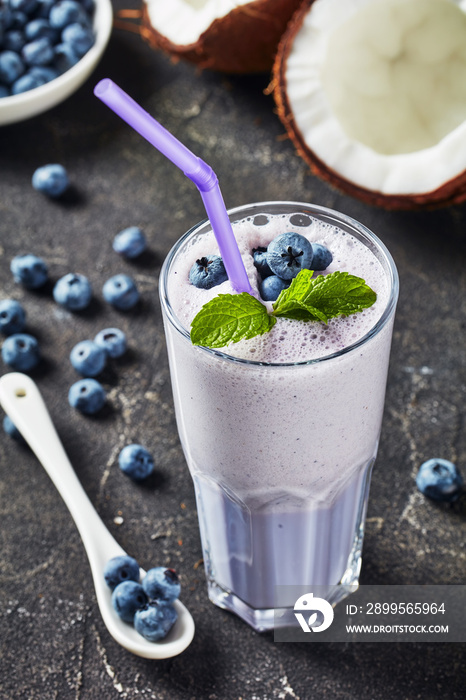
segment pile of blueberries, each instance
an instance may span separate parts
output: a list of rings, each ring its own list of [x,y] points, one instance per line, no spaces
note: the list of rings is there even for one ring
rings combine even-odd
[[[128,555],[111,558],[104,569],[104,577],[107,584],[112,591],[112,603],[115,610],[121,619],[129,624],[133,624],[137,632],[150,641],[155,642],[165,638],[177,619],[177,613],[173,604],[180,594],[180,582],[175,570],[162,567],[150,568],[140,583],[140,569],[136,560]]]
[[[118,328],[104,328],[91,340],[80,341],[71,350],[70,361],[74,369],[84,378],[72,384],[68,396],[70,405],[85,414],[92,415],[101,410],[106,402],[106,394],[102,385],[94,378],[104,370],[109,359],[121,358],[127,350],[126,334]],[[40,360],[40,352],[37,340],[34,336],[23,332],[26,325],[26,313],[20,302],[14,299],[2,299],[0,303],[0,331],[6,338],[2,344],[1,353],[3,361],[14,370],[26,372],[36,367]],[[92,297],[91,285],[85,276],[77,273],[68,273],[57,281],[53,289],[53,296],[56,302],[71,311],[78,311],[87,307]],[[10,266],[15,281],[28,289],[34,290],[43,287],[48,281],[48,269],[44,260],[33,254],[15,256]],[[120,469],[135,481],[146,479],[154,470],[154,460],[150,452],[140,444],[129,444],[121,450],[118,461]],[[103,297],[118,309],[129,310],[139,301],[139,292],[131,276],[119,274],[111,278],[103,285]],[[69,185],[68,175],[64,167],[58,164],[49,164],[38,168],[33,175],[32,182],[33,188],[55,199],[65,192]],[[119,232],[113,240],[113,250],[127,259],[135,259],[147,249],[147,242],[143,232],[138,226],[131,226]],[[22,436],[9,417],[5,416],[3,422],[4,431],[18,441],[23,441]]]
[[[119,358],[127,351],[126,335],[119,328],[106,328],[99,332],[93,340],[82,340],[71,350],[70,359],[72,365],[84,378],[71,386],[68,397],[70,404],[82,412],[90,415],[99,411],[105,403],[106,397],[103,387],[94,377],[101,373],[106,366],[108,358]],[[3,361],[14,370],[26,372],[35,368],[40,360],[40,350],[36,337],[23,332],[26,324],[26,313],[19,301],[12,299],[0,300],[0,332],[7,337],[2,346],[1,353]],[[71,312],[81,311],[91,303],[92,289],[88,278],[79,273],[67,273],[56,282],[53,288],[53,297],[56,302]],[[14,257],[10,265],[14,280],[30,291],[42,288],[49,280],[47,263],[41,258],[31,253]],[[102,293],[105,300],[119,310],[126,311],[131,309],[138,303],[140,296],[137,286],[132,277],[126,274],[116,274],[104,283]],[[33,188],[52,198],[59,198],[69,188],[69,179],[65,168],[59,164],[48,164],[37,169],[33,174],[32,181]],[[146,250],[147,244],[144,233],[138,226],[131,226],[119,232],[114,238],[113,249],[119,254],[128,259],[136,258]]]
[[[0,97],[20,94],[49,82],[65,72],[79,61],[94,44],[95,38],[92,26],[95,0],[3,0],[0,4]]]
[[[117,328],[107,328],[99,332],[94,339],[81,341],[71,350],[70,359],[73,366],[84,378],[71,387],[69,397],[71,405],[86,414],[93,414],[100,410],[105,402],[105,393],[101,385],[93,378],[104,369],[108,358],[121,357],[126,350],[127,344],[125,333]],[[34,336],[22,332],[26,323],[26,313],[19,301],[12,299],[0,300],[0,331],[7,337],[2,346],[1,352],[3,361],[16,371],[29,371],[36,367],[40,360],[40,352],[37,340]],[[56,282],[53,289],[54,300],[68,310],[73,312],[82,310],[88,306],[92,297],[92,289],[89,281],[84,275],[77,273],[67,273]],[[48,267],[43,259],[33,254],[26,254],[13,257],[10,267],[15,281],[32,290],[38,289],[44,286],[48,280]],[[133,308],[140,298],[136,284],[130,276],[125,274],[118,274],[106,281],[103,287],[103,296],[106,301],[122,311]]]
[[[281,292],[289,286],[293,278],[303,269],[309,269],[315,271],[325,270],[330,264],[333,258],[331,253],[324,245],[317,243],[311,243],[301,234],[294,232],[286,232],[274,238],[267,247],[260,247],[253,249],[254,264],[260,276],[259,291],[263,301],[275,301]],[[200,257],[193,265],[189,274],[189,280],[194,286],[205,289],[209,289],[227,280],[227,275],[222,258],[217,255]]]

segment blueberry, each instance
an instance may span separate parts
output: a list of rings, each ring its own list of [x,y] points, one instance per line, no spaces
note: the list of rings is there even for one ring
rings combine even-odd
[[[68,44],[73,50],[77,56],[81,57],[94,45],[94,35],[92,29],[82,26],[80,23],[76,22],[66,26],[62,31],[61,38],[62,43]]]
[[[32,66],[28,72],[28,74],[36,78],[43,84],[47,83],[54,79],[58,76],[58,72],[53,68],[49,66]]]
[[[90,340],[83,340],[76,344],[71,351],[70,356],[70,360],[72,365],[75,370],[85,377],[94,377],[101,373],[106,365],[107,355],[104,349],[100,347],[94,342]]]
[[[14,280],[29,289],[36,289],[44,285],[48,278],[48,271],[47,266],[43,259],[33,254],[27,254],[14,257],[11,262],[10,267]]]
[[[279,235],[270,242],[267,251],[267,261],[274,274],[283,279],[290,280],[298,275],[301,269],[311,269],[312,257],[312,247],[309,241],[303,236],[294,232],[287,232]]]
[[[3,421],[3,428],[5,433],[15,440],[20,443],[26,443],[22,435],[8,415],[5,415]]]
[[[54,59],[53,64],[59,74],[62,74],[78,63],[79,57],[72,48],[72,47],[64,43],[59,43],[54,48]]]
[[[54,56],[54,50],[49,39],[45,37],[42,37],[25,44],[21,52],[21,56],[24,62],[28,65],[46,65],[51,62]]]
[[[45,37],[53,44],[57,43],[58,34],[57,30],[51,26],[49,21],[47,19],[39,17],[39,18],[34,19],[27,23],[24,29],[25,36],[30,41]]]
[[[0,331],[5,335],[10,335],[15,333],[19,333],[24,329],[26,316],[25,312],[22,306],[18,301],[10,299],[0,300]]]
[[[125,446],[120,452],[118,460],[120,469],[131,478],[138,481],[145,479],[154,471],[154,459],[148,450],[140,444],[131,444]]]
[[[14,11],[11,16],[10,29],[15,30],[22,30],[25,26],[28,20],[27,14],[21,11]]]
[[[434,500],[449,502],[457,501],[463,484],[463,480],[455,465],[450,461],[438,458],[432,458],[423,463],[420,468],[416,477],[416,483],[419,490],[425,495]]]
[[[10,85],[16,81],[25,71],[25,66],[19,55],[16,52],[9,50],[0,52],[0,81],[7,85]]]
[[[281,292],[288,287],[290,283],[287,281],[282,279],[275,275],[272,275],[267,277],[260,283],[259,287],[259,291],[261,296],[263,300],[268,301],[275,301],[278,297]]]
[[[228,278],[222,258],[217,255],[205,256],[197,260],[193,265],[189,273],[189,281],[196,287],[204,289],[209,289],[226,281]]]
[[[38,342],[34,337],[28,334],[20,333],[9,336],[3,343],[1,352],[3,361],[17,371],[27,371],[33,369],[38,363],[40,359],[40,354]]]
[[[324,270],[330,265],[333,259],[333,255],[326,247],[321,244],[316,243],[312,243],[312,251],[313,255],[312,260],[312,265],[311,269],[315,271],[319,271]]]
[[[35,13],[35,18],[43,18],[48,19],[52,6],[55,4],[56,0],[38,0],[38,4]]]
[[[74,0],[59,0],[51,9],[49,15],[49,19],[51,26],[57,29],[62,29],[71,23],[80,22],[86,25],[89,21],[88,17],[82,5]]]
[[[123,310],[128,310],[135,306],[139,299],[139,293],[136,285],[133,279],[129,276],[125,274],[117,274],[106,281],[103,287],[103,293],[104,299],[118,309]]]
[[[16,53],[20,53],[22,49],[26,42],[26,39],[23,31],[19,29],[11,30],[5,33],[3,41],[3,49],[13,51]]]
[[[145,236],[140,227],[132,226],[121,230],[115,237],[113,243],[113,250],[127,258],[136,258],[146,250],[147,245]]]
[[[53,290],[53,296],[56,302],[71,311],[77,311],[86,308],[90,303],[92,296],[92,289],[88,280],[84,275],[77,273],[68,273],[57,281]]]
[[[8,97],[10,94],[10,92],[6,86],[0,84],[0,98],[4,97]]]
[[[99,332],[94,339],[94,342],[105,351],[108,356],[112,358],[117,358],[122,356],[126,352],[127,346],[126,336],[124,332],[117,328],[108,328]]]
[[[179,579],[174,569],[170,569],[163,567],[156,567],[150,569],[147,573],[142,582],[143,588],[149,599],[154,600],[162,600],[166,602],[172,602],[180,595],[180,586]]]
[[[112,594],[112,604],[119,617],[126,622],[133,623],[135,613],[143,608],[147,605],[148,601],[147,597],[141,585],[135,581],[123,581],[117,585]]]
[[[262,279],[264,279],[269,276],[273,274],[268,264],[267,259],[267,248],[261,246],[257,248],[253,248],[253,256],[254,264],[260,275]]]
[[[158,603],[153,601],[142,609],[137,611],[134,617],[134,626],[137,632],[150,641],[158,641],[165,638],[177,619],[177,613],[174,607],[168,603]]]
[[[69,402],[72,407],[87,415],[92,415],[101,410],[105,403],[106,399],[106,395],[102,386],[97,380],[90,378],[86,378],[75,382],[70,388],[68,395]]]
[[[125,581],[130,581],[139,582],[140,573],[139,566],[136,560],[128,555],[119,555],[109,560],[105,566],[104,571],[104,578],[108,586],[113,590],[115,589],[117,585]]]
[[[8,4],[2,3],[4,4],[0,4],[0,27],[7,29],[11,27],[12,21],[12,13],[11,9]]]
[[[90,17],[93,13],[95,9],[95,1],[93,0],[80,0],[82,5]]]
[[[33,188],[53,198],[61,196],[69,187],[69,181],[66,169],[61,164],[47,164],[36,169],[32,177],[32,184]]]
[[[26,73],[19,78],[12,84],[11,89],[11,93],[14,95],[23,93],[41,86],[45,83],[30,73]]]
[[[31,15],[36,9],[38,4],[38,0],[9,0],[9,5],[13,11],[19,11],[27,15]]]

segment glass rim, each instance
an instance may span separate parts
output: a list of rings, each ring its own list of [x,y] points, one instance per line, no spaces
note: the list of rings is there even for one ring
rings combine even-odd
[[[350,216],[324,206],[288,200],[272,200],[241,205],[226,211],[231,218],[247,210],[257,209],[279,205],[283,207],[294,207],[307,210],[306,213],[333,217],[338,221],[355,230],[365,238],[370,240],[378,249],[385,261],[390,293],[386,306],[380,317],[367,333],[350,345],[331,354],[303,361],[278,363],[239,358],[217,349],[199,345],[191,346],[195,349],[226,361],[236,363],[259,367],[276,367],[280,368],[306,366],[317,364],[335,359],[359,348],[381,332],[393,315],[397,303],[399,291],[399,278],[396,266],[391,254],[381,239],[366,226]],[[182,324],[178,318],[169,301],[168,288],[168,274],[172,263],[178,251],[189,237],[193,235],[204,226],[209,223],[209,219],[203,219],[192,227],[176,241],[168,253],[163,263],[160,274],[159,294],[162,307],[167,318],[175,330],[191,344],[190,333]]]

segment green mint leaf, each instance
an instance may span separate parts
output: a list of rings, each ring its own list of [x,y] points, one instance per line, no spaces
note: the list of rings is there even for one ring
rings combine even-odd
[[[342,315],[349,315],[360,311],[373,305],[377,297],[376,293],[367,285],[363,279],[345,272],[335,272],[313,278],[312,270],[301,270],[288,288],[282,291],[273,306],[273,312],[274,316],[307,321],[322,321],[327,324],[328,319]]]
[[[191,340],[194,345],[200,345],[212,348],[220,348],[244,339],[249,339],[268,332],[276,322],[275,318],[268,314],[266,306],[248,293],[244,292],[237,294],[220,294],[203,306],[193,320],[191,327]]]

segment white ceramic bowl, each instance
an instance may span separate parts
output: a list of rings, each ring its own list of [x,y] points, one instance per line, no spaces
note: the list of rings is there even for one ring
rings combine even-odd
[[[95,9],[93,25],[95,33],[95,43],[87,53],[81,58],[77,64],[50,82],[21,94],[0,98],[0,126],[24,120],[46,111],[63,101],[79,88],[91,74],[100,60],[109,40],[112,28],[113,14],[111,0],[95,0]]]

